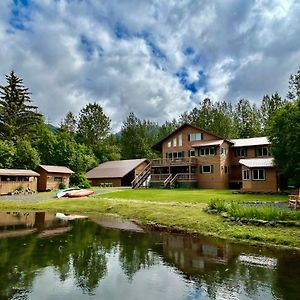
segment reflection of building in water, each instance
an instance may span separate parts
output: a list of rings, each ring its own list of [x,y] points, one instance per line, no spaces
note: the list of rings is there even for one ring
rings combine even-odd
[[[30,234],[34,232],[43,232],[43,237],[47,229],[50,237],[50,233],[55,234],[57,228],[69,227],[68,222],[59,220],[55,218],[55,214],[51,214],[43,212],[30,213],[26,212],[8,212],[4,213],[0,213],[0,238],[3,237],[16,236]],[[58,232],[62,233],[60,229]]]
[[[206,237],[194,237],[186,235],[161,234],[163,244],[163,248],[164,254],[167,258],[169,260],[183,271],[191,273],[195,271],[203,270],[209,268],[209,265],[214,264],[228,264],[231,257],[230,252],[229,245],[225,242],[219,242]]]

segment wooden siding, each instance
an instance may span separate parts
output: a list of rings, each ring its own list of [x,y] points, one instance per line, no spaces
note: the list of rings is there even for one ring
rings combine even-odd
[[[246,168],[248,167],[243,166],[241,170],[247,170],[249,171],[250,179],[248,180],[243,180],[243,184],[242,189],[243,192],[277,192],[278,190],[278,186],[277,173],[275,169],[276,168],[256,168],[259,169],[264,169],[265,171],[265,180],[253,180],[252,176],[252,169]]]
[[[37,171],[40,175],[39,180],[38,178],[38,183],[37,188],[38,186],[38,191],[45,191],[54,189],[58,189],[61,182],[62,183],[67,187],[69,186],[69,182],[70,174],[58,173],[49,173],[47,172],[43,169],[39,167]],[[56,177],[62,177],[62,182],[56,181],[53,179]]]
[[[120,187],[121,185],[121,178],[104,178],[100,179],[91,179],[90,181],[93,186],[100,186],[100,184],[105,183],[112,184],[113,187]]]
[[[29,188],[36,191],[37,189],[37,177],[29,177],[29,181],[0,181],[0,194],[3,195],[9,194],[20,188],[25,189]]]

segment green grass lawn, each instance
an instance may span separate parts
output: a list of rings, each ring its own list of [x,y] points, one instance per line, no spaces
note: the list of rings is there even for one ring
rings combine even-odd
[[[176,202],[199,203],[208,203],[212,199],[218,198],[227,201],[288,201],[287,195],[266,195],[244,194],[233,194],[233,190],[223,189],[224,190],[208,189],[142,189],[129,189],[127,190],[119,191],[111,193],[107,193],[96,196],[102,198],[111,198],[118,199],[151,201],[162,202]]]
[[[26,203],[25,201],[0,201],[0,210],[5,211],[27,210],[34,211],[72,212],[83,214],[107,214],[135,220],[141,224],[153,224],[180,229],[186,232],[204,234],[238,241],[253,244],[261,244],[271,246],[286,246],[296,248],[300,250],[300,229],[295,227],[258,227],[251,225],[245,225],[241,226],[234,223],[224,222],[221,216],[204,213],[203,209],[211,198],[221,198],[227,201],[287,201],[287,196],[271,195],[248,195],[232,194],[232,190],[191,190],[183,189],[167,190],[157,189],[133,190],[116,191],[111,193],[102,194],[87,198],[73,199],[66,198],[58,199],[52,199],[35,202]]]

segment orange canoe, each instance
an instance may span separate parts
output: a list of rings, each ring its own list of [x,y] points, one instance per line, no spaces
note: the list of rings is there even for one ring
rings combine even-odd
[[[87,190],[72,190],[74,191],[69,191],[69,192],[65,194],[65,197],[75,198],[76,197],[84,197],[88,196],[95,193],[93,192],[95,191]]]

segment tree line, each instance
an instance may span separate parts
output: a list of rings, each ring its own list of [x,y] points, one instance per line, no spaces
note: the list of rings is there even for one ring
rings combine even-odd
[[[139,118],[131,111],[122,124],[120,132],[113,133],[111,127],[111,119],[105,115],[102,106],[95,102],[88,104],[81,109],[77,116],[70,110],[57,128],[46,123],[44,117],[32,103],[31,94],[21,78],[17,77],[13,70],[6,78],[6,85],[0,87],[0,168],[19,168],[34,169],[40,164],[64,165],[81,174],[94,167],[99,163],[110,160],[144,158],[152,159],[160,155],[150,147],[182,124],[188,123],[226,138],[244,138],[268,135],[278,150],[280,143],[276,143],[276,137],[279,136],[281,123],[275,117],[288,110],[288,119],[291,113],[296,114],[300,95],[300,67],[296,74],[291,75],[289,82],[289,90],[286,97],[281,97],[277,92],[263,97],[259,105],[252,103],[247,99],[241,99],[235,104],[224,101],[216,101],[206,98],[190,111],[183,112],[178,118],[161,124],[148,120]],[[272,151],[279,166],[278,155],[274,147]],[[300,150],[297,145],[294,151]],[[300,124],[299,120],[295,120],[296,124]]]

